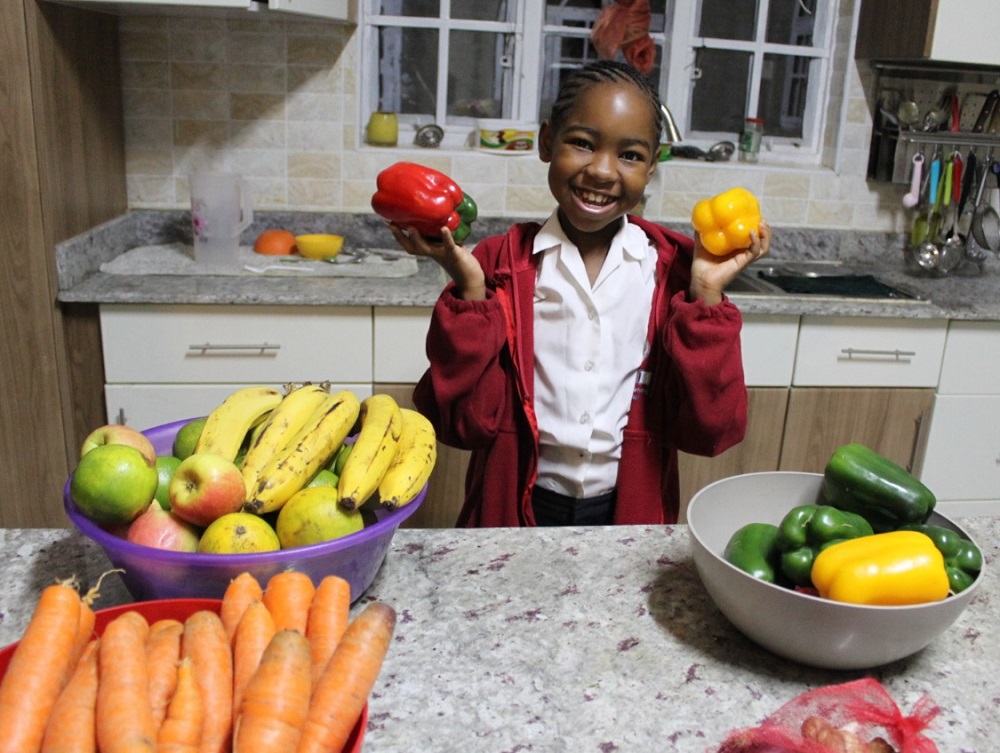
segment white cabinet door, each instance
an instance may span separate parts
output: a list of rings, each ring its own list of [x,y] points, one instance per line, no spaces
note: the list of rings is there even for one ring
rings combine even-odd
[[[800,325],[793,383],[797,386],[937,387],[947,331],[947,322],[943,320],[887,319],[852,317],[825,317],[805,316]]]
[[[425,345],[432,307],[376,307],[374,311],[374,383],[416,383],[429,365]]]
[[[100,308],[106,382],[111,383],[277,383],[327,380],[350,383],[372,382],[372,319],[370,307],[248,306],[106,305]]]
[[[108,422],[125,424],[140,430],[144,430],[181,420],[207,415],[227,397],[246,384],[189,384],[185,385],[141,384],[106,384],[105,389]],[[361,400],[373,393],[371,384],[331,384],[331,391],[350,390]],[[283,385],[262,383],[280,389]]]
[[[78,6],[100,11],[126,13],[141,11],[151,11],[168,15],[191,15],[225,11],[236,13],[263,13],[290,14],[297,17],[307,17],[332,21],[356,23],[358,18],[358,0],[53,0],[64,4]]]
[[[929,54],[931,60],[963,62],[979,65],[1000,65],[1000,46],[997,39],[997,18],[998,8],[995,0],[935,0],[936,13],[931,27],[933,31]]]
[[[949,327],[940,380],[939,390],[940,394],[965,394],[1000,395],[1000,322],[977,322],[953,321]]]
[[[798,316],[784,315],[744,315],[741,342],[746,385],[764,387],[773,386],[786,387],[790,385],[794,366],[799,320]]]
[[[937,395],[925,446],[923,462],[918,475],[940,500],[980,500],[1000,503],[1000,396]]]

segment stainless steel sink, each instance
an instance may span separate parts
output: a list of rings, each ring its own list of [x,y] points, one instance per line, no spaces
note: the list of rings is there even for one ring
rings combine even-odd
[[[876,300],[882,302],[927,303],[926,299],[916,292],[904,286],[888,283],[867,271],[859,270],[835,261],[770,261],[750,265],[727,289],[727,294],[752,296],[756,297],[767,296],[777,298],[802,297],[810,299],[859,300]]]

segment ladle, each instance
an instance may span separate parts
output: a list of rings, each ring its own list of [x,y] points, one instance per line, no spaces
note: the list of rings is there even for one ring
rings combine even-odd
[[[910,187],[909,192],[903,196],[902,201],[904,207],[909,208],[913,208],[919,203],[921,186],[922,168],[924,158],[923,153],[919,152],[912,157],[912,169]]]

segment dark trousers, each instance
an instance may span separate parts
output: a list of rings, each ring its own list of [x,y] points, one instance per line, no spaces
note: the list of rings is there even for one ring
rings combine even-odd
[[[535,486],[532,493],[532,505],[537,526],[609,525],[613,523],[616,494],[615,490],[598,496],[586,498],[575,498]]]

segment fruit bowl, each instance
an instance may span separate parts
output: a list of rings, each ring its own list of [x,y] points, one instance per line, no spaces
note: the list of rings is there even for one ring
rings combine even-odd
[[[901,659],[923,649],[952,624],[971,602],[984,576],[985,567],[970,587],[941,601],[907,606],[865,606],[827,600],[759,580],[724,560],[723,552],[734,531],[751,522],[778,524],[789,510],[798,505],[821,503],[822,474],[790,472],[767,472],[728,477],[703,488],[692,499],[686,514],[696,569],[713,601],[726,618],[748,638],[776,655],[811,666],[833,669],[868,669]],[[972,538],[956,524],[936,512],[926,522],[954,530],[965,539]]]
[[[350,582],[352,602],[357,600],[371,584],[387,553],[396,529],[417,510],[427,495],[426,486],[411,503],[392,511],[378,509],[374,511],[375,521],[361,530],[338,539],[311,545],[269,552],[246,554],[210,554],[169,551],[135,544],[100,526],[82,514],[74,502],[68,480],[64,489],[64,508],[70,520],[79,531],[102,547],[114,567],[122,570],[120,576],[134,599],[143,601],[178,598],[221,598],[230,581],[242,572],[249,572],[262,582],[284,569],[305,572],[317,583],[326,575],[336,575]],[[144,431],[158,454],[170,455],[175,435],[188,420],[183,420]]]
[[[183,622],[188,617],[200,610],[208,610],[219,612],[222,603],[219,599],[205,598],[189,598],[185,599],[170,599],[146,601],[106,608],[95,612],[95,632],[99,637],[111,621],[126,611],[135,611],[143,615],[149,624],[161,619],[175,619]],[[344,748],[342,753],[361,753],[369,707],[365,705],[361,715]],[[0,650],[0,681],[2,681],[18,643],[14,643]]]

